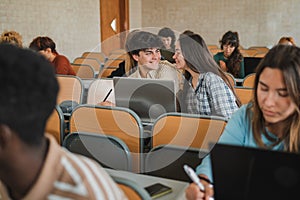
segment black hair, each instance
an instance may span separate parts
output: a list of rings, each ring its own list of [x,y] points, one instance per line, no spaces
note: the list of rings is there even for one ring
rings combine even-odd
[[[234,77],[238,77],[240,70],[240,63],[242,62],[243,58],[243,57],[239,50],[239,40],[238,33],[236,32],[229,31],[225,33],[220,41],[220,47],[223,51],[223,46],[225,45],[229,45],[236,48],[234,50],[228,59],[227,66],[229,74],[230,72]]]
[[[220,41],[220,45],[221,45],[220,47],[223,51],[223,45],[228,45],[238,48],[239,46],[239,42],[238,33],[236,32],[229,31],[227,32],[223,35],[221,40]]]
[[[46,122],[55,107],[57,95],[59,88],[53,66],[41,55],[28,49],[23,49],[7,44],[0,44],[0,124],[4,124],[11,128],[24,143],[31,145],[39,145],[44,137],[44,131]]]

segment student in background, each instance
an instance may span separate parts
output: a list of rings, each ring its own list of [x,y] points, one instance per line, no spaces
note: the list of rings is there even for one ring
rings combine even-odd
[[[0,70],[0,90],[1,94],[0,101],[0,144],[1,148],[0,155],[0,191],[1,199],[80,199],[84,200],[99,199],[126,199],[123,193],[112,179],[98,163],[85,157],[73,154],[60,147],[52,135],[45,134],[45,127],[47,120],[55,107],[59,86],[53,68],[46,59],[27,49],[16,48],[14,45],[0,44],[0,61],[1,65]]]
[[[218,142],[221,143],[249,147],[267,149],[278,151],[285,151],[295,153],[299,153],[300,149],[300,126],[299,122],[300,118],[300,64],[300,48],[288,45],[277,45],[270,50],[262,60],[257,68],[255,81],[254,96],[252,102],[247,105],[243,105],[237,112],[236,111],[226,125],[225,129]],[[202,182],[205,186],[205,190],[203,193],[195,184],[191,184],[186,191],[186,196],[188,200],[199,199],[208,199],[208,197],[213,195],[213,189],[208,182],[213,180],[209,156],[207,156],[197,168],[197,174],[202,177]]]
[[[281,37],[278,42],[278,44],[290,45],[295,46],[296,46],[295,42],[293,37]]]
[[[56,45],[54,41],[50,38],[48,37],[38,36],[30,43],[29,48],[34,50],[40,53],[41,54],[48,60],[52,63],[55,69],[56,74],[67,75],[73,75],[75,76],[76,74],[71,65],[69,61],[64,55],[60,55],[56,50]]]
[[[161,56],[160,49],[163,45],[162,42],[158,36],[152,33],[144,31],[139,30],[135,30],[128,34],[125,47],[128,55],[128,59],[125,63],[125,68],[129,77],[136,78],[162,79],[175,81],[175,91],[178,92],[181,85],[181,73],[169,62],[165,60],[161,61]],[[98,105],[109,106],[115,106],[112,102],[107,101],[103,102],[99,102]]]
[[[239,78],[244,78],[245,76],[244,64],[244,60],[242,55],[239,50],[239,40],[238,33],[236,32],[228,31],[223,35],[221,40],[220,41],[220,48],[224,51],[217,53],[214,57],[214,58],[217,63],[222,69],[223,71],[231,73],[234,77]]]
[[[237,110],[240,104],[238,98],[235,94],[233,89],[226,76],[214,60],[207,47],[205,42],[201,36],[190,31],[185,31],[179,38],[176,44],[174,59],[175,59],[177,68],[183,70],[185,78],[183,89],[179,95],[181,112],[205,115],[216,115],[228,118]]]
[[[167,27],[163,27],[165,28],[160,29],[158,33],[158,37],[159,35],[163,43],[163,48],[161,48],[161,52],[162,60],[167,60],[171,63],[175,63],[175,61],[173,58],[173,57],[175,50],[175,44],[176,38],[175,34],[173,30]]]
[[[4,31],[1,35],[0,39],[0,43],[7,43],[15,45],[19,47],[22,47],[23,45],[22,38],[21,34],[15,31]]]

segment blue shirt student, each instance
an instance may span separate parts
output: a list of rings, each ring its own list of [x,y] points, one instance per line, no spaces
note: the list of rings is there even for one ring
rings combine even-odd
[[[243,146],[259,148],[255,141],[254,137],[252,132],[251,121],[247,115],[247,109],[248,105],[244,105],[238,110],[234,113],[226,126],[224,131],[219,140],[218,143]],[[212,174],[210,157],[208,154],[203,160],[201,164],[197,167],[196,172],[198,174],[203,174],[207,175],[210,180],[213,180],[213,176]],[[284,146],[283,142],[282,142],[272,148],[273,150],[284,151]],[[272,144],[263,134],[262,136],[263,141],[267,146]],[[276,136],[271,133],[267,131],[270,136],[276,138]]]

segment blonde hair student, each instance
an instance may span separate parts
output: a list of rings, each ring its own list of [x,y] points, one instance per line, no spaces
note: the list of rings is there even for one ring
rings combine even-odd
[[[21,34],[15,31],[4,31],[1,35],[0,39],[0,43],[7,43],[15,45],[19,47],[22,47],[23,43],[22,41],[22,37]]]

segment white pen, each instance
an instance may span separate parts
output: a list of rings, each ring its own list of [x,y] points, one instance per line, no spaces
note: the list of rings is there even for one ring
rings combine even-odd
[[[184,169],[187,174],[196,185],[197,183],[197,185],[201,191],[204,191],[205,189],[202,183],[201,183],[199,178],[193,169],[187,165],[184,165]]]
[[[184,169],[187,174],[196,185],[197,183],[197,185],[201,191],[204,191],[205,190],[204,186],[200,181],[200,179],[193,169],[187,165],[184,165]],[[214,200],[214,198],[212,197],[210,197],[209,200]]]

